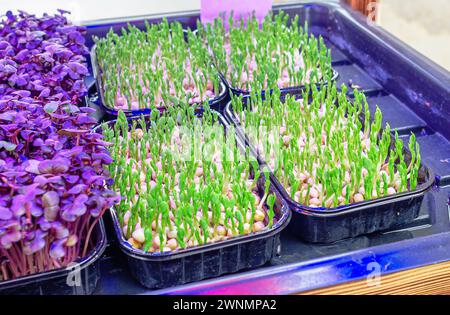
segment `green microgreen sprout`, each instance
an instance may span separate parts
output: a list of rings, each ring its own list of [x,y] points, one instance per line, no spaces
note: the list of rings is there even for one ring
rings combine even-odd
[[[124,236],[132,246],[147,252],[170,252],[214,242],[223,241],[236,236],[259,232],[272,227],[275,214],[275,197],[269,190],[269,173],[264,173],[265,181],[262,180],[263,173],[255,160],[247,159],[239,146],[227,137],[223,125],[219,124],[217,116],[206,107],[202,117],[198,117],[187,103],[178,107],[170,107],[163,112],[146,117],[128,119],[121,110],[116,123],[102,126],[105,140],[112,143],[111,150],[114,161],[109,167],[114,180],[112,188],[122,194],[122,200],[116,209]]]
[[[184,30],[179,22],[170,23],[164,18],[162,22],[150,25],[147,22],[144,30],[139,29],[135,26],[130,25],[126,28],[121,29],[120,35],[115,33],[111,29],[104,38],[95,38],[95,50],[104,97],[105,106],[118,110],[135,110],[158,107],[165,107],[184,102],[194,105],[206,102],[219,94],[219,78],[217,72],[214,68],[207,48],[199,37],[190,29]]]
[[[378,106],[372,116],[363,93],[355,90],[354,100],[350,102],[346,95],[347,89],[343,86],[339,92],[335,84],[329,84],[326,88],[318,89],[312,83],[302,95],[280,97],[280,91],[275,88],[272,94],[264,100],[253,93],[244,105],[242,98],[232,97],[232,111],[249,138],[251,144],[265,162],[293,200],[304,205],[315,208],[331,208],[389,196],[416,189],[420,179],[419,172],[421,165],[419,146],[413,133],[408,145],[410,155],[406,153],[403,142],[396,132],[393,138],[388,123],[382,128],[382,113]]]
[[[217,19],[213,22],[204,26],[198,23],[199,33],[210,50],[216,67],[233,87],[248,92],[265,90],[275,88],[298,87],[308,83],[321,83],[325,77],[329,76],[332,71],[330,50],[326,47],[322,38],[309,34],[307,23],[303,28],[299,22],[299,16],[294,16],[291,20],[289,15],[282,11],[275,15],[269,13],[260,26],[255,16],[249,17],[246,22],[229,23],[230,29],[226,30],[221,19]]]

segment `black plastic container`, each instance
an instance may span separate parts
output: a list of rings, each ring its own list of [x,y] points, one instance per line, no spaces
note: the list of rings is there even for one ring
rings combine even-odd
[[[91,63],[97,89],[98,97],[96,105],[98,105],[104,112],[116,118],[118,114],[118,110],[112,108],[105,103],[104,96],[103,85],[101,77],[101,70],[98,64],[96,53],[96,44],[91,49],[90,55]],[[220,111],[226,103],[228,96],[228,90],[219,75],[219,95],[213,98],[208,101],[210,108]],[[128,117],[137,116],[142,114],[146,115],[150,114],[151,110],[149,107],[144,109],[132,110],[123,110],[124,114]],[[161,112],[166,108],[163,106],[158,106],[157,109]],[[191,106],[197,106],[202,104],[194,104]],[[89,95],[90,98],[94,95]]]
[[[293,200],[272,172],[270,176],[272,182],[288,204],[293,213],[292,220],[289,229],[303,240],[312,243],[330,243],[344,239],[389,229],[410,223],[417,217],[425,194],[431,187],[435,180],[434,172],[422,164],[419,170],[418,185],[415,190],[353,204],[331,208],[314,208],[303,205]],[[225,108],[225,115],[230,122],[235,125],[237,135],[249,148],[250,153],[254,155],[262,165],[266,162],[261,158],[240,124],[232,108],[232,104],[230,101]],[[409,150],[404,146],[406,161],[410,160],[411,156]],[[246,95],[244,102],[249,99]],[[301,97],[297,93],[296,98]]]
[[[100,263],[99,259],[103,253],[107,245],[107,239],[103,219],[100,219],[96,225],[94,238],[95,244],[86,257],[77,261],[69,267],[54,270],[46,272],[39,273],[10,280],[0,281],[0,295],[88,295],[93,293],[96,289],[97,283],[100,278]]]
[[[229,273],[233,273],[245,269],[255,268],[263,265],[279,254],[281,249],[280,236],[281,231],[287,226],[291,218],[291,213],[286,202],[271,183],[270,192],[276,194],[274,225],[270,229],[247,235],[234,237],[228,240],[175,251],[166,253],[149,253],[132,247],[124,237],[115,210],[111,208],[111,214],[116,236],[121,250],[126,255],[131,273],[138,280],[141,285],[151,289],[164,288],[215,277]],[[262,172],[257,184],[261,194],[263,193],[264,175]],[[223,117],[217,112],[219,123],[224,125],[227,132],[228,125]],[[244,146],[236,139],[239,146],[243,151]]]
[[[251,91],[246,91],[232,86],[230,82],[227,80],[225,75],[220,72],[219,73],[221,78],[227,89],[229,89],[231,94],[238,96],[240,95],[247,96],[251,94]],[[302,86],[282,88],[280,90],[282,96],[284,95],[301,93],[305,89],[305,85]],[[339,76],[339,74],[335,69],[331,69],[333,74],[331,78],[332,82],[336,81]],[[315,84],[318,88],[325,86],[330,82],[320,82]],[[266,92],[268,91],[264,90],[260,94],[264,96]],[[272,90],[270,90],[270,93],[272,93]]]

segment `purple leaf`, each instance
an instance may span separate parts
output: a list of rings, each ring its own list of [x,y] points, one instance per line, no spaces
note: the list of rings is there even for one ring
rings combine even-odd
[[[38,166],[38,169],[41,174],[47,173],[54,174],[58,174],[67,172],[70,166],[70,162],[68,159],[64,158],[57,158],[53,160],[45,160],[40,162]]]
[[[0,220],[8,220],[12,218],[13,216],[12,212],[7,208],[5,207],[0,206]]]
[[[87,186],[83,184],[78,184],[74,186],[69,190],[68,189],[67,194],[72,194],[77,195],[81,193],[81,192],[86,190]]]
[[[57,217],[59,209],[59,205],[60,199],[58,193],[55,191],[47,191],[42,197],[42,204],[44,208],[44,215],[46,219],[50,222],[55,220]]]
[[[65,251],[64,244],[65,240],[63,239],[59,240],[57,240],[52,243],[50,247],[49,255],[54,259],[59,259],[65,256]]]

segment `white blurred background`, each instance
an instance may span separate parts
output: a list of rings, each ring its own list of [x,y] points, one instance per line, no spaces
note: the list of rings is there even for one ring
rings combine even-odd
[[[431,59],[450,71],[450,0],[380,0],[378,24]],[[167,1],[155,0],[72,0],[14,0],[10,1],[0,0],[0,15],[9,10],[21,9],[31,13],[40,14],[44,12],[52,13],[58,8],[65,9],[72,12],[72,22],[85,24],[93,20],[124,16],[133,16],[157,13],[165,13],[189,10],[198,10],[200,6],[200,0],[171,0]],[[274,3],[297,2],[290,0],[274,0]]]

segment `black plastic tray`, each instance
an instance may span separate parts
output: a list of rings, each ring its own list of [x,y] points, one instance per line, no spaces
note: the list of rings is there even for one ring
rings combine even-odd
[[[326,209],[305,206],[293,200],[272,171],[270,176],[273,183],[282,196],[287,202],[293,213],[292,221],[289,227],[292,232],[307,242],[316,243],[330,243],[340,240],[374,232],[386,230],[410,223],[418,216],[425,193],[431,188],[435,180],[434,172],[422,163],[419,173],[419,184],[415,190],[353,204]],[[260,164],[265,164],[243,129],[232,109],[232,101],[225,106],[225,116],[236,128],[237,137],[249,147],[250,151],[258,160]],[[410,151],[404,146],[405,157],[410,160]],[[244,104],[248,102],[249,96],[245,96],[243,100]],[[296,97],[301,97],[297,93]]]
[[[298,14],[301,21],[308,20],[310,32],[324,37],[326,45],[331,48],[333,68],[340,73],[336,84],[357,85],[366,93],[372,114],[376,103],[383,112],[383,120],[399,131],[400,138],[407,143],[411,132],[415,133],[422,150],[422,159],[440,178],[436,186],[426,193],[418,217],[411,223],[388,230],[359,236],[330,244],[316,244],[304,242],[285,228],[281,234],[282,251],[280,256],[261,267],[216,278],[161,290],[149,290],[139,284],[131,275],[126,257],[120,250],[111,224],[106,226],[110,243],[101,261],[101,278],[94,294],[231,294],[244,295],[291,294],[368,278],[373,276],[373,263],[379,263],[381,276],[450,260],[450,224],[449,220],[450,174],[450,163],[446,162],[450,155],[450,76],[448,72],[394,38],[380,27],[367,25],[366,18],[347,10],[343,0],[300,0],[294,4],[274,5],[274,11],[282,9],[292,15]],[[169,22],[178,21],[186,28],[195,29],[201,13],[197,10],[180,12],[173,14],[158,14],[135,17],[125,17],[87,22],[87,46],[93,47],[92,36],[104,37],[111,28],[118,32],[129,24],[145,29],[145,21],[158,24],[164,16]],[[90,106],[97,109],[97,117],[102,118],[101,110],[90,100]],[[108,211],[104,218],[106,224],[110,217]],[[93,78],[89,76],[88,81],[93,83]]]
[[[45,272],[39,273],[10,280],[0,281],[0,295],[91,295],[96,289],[97,284],[100,278],[100,258],[103,254],[107,245],[107,239],[103,219],[100,219],[96,225],[95,246],[87,256],[77,261],[68,267]]]
[[[111,116],[117,117],[119,111],[113,108],[112,108],[105,103],[103,90],[103,86],[101,77],[101,70],[96,57],[96,45],[93,45],[90,52],[90,56],[93,74],[97,88],[98,97],[96,104],[105,112]],[[222,80],[218,74],[220,80],[219,81],[220,94],[213,98],[208,101],[210,108],[220,111],[226,103],[228,96],[228,90]],[[127,117],[137,116],[142,114],[146,115],[150,114],[151,110],[150,108],[143,108],[145,109],[131,110],[122,110]],[[166,108],[163,106],[158,106],[157,109],[161,112]],[[201,103],[193,104],[193,106],[200,105]],[[92,94],[88,94],[89,98],[93,96]]]
[[[291,218],[291,213],[286,202],[271,183],[270,192],[275,193],[277,197],[275,205],[276,221],[271,229],[254,234],[239,236],[220,242],[207,244],[174,252],[162,253],[147,253],[132,247],[123,236],[118,218],[114,209],[110,210],[114,230],[120,249],[126,255],[131,274],[143,286],[152,289],[170,287],[187,283],[220,276],[229,273],[261,266],[270,261],[279,254],[281,250],[280,233],[288,224]],[[223,117],[217,112],[219,123],[224,125],[226,132],[228,125]],[[258,182],[258,186],[261,192],[264,181],[264,175],[262,172]],[[244,149],[243,145],[236,139],[240,148]],[[95,130],[101,132],[101,124]],[[201,111],[196,114],[201,116]],[[137,118],[133,116],[130,120]]]

